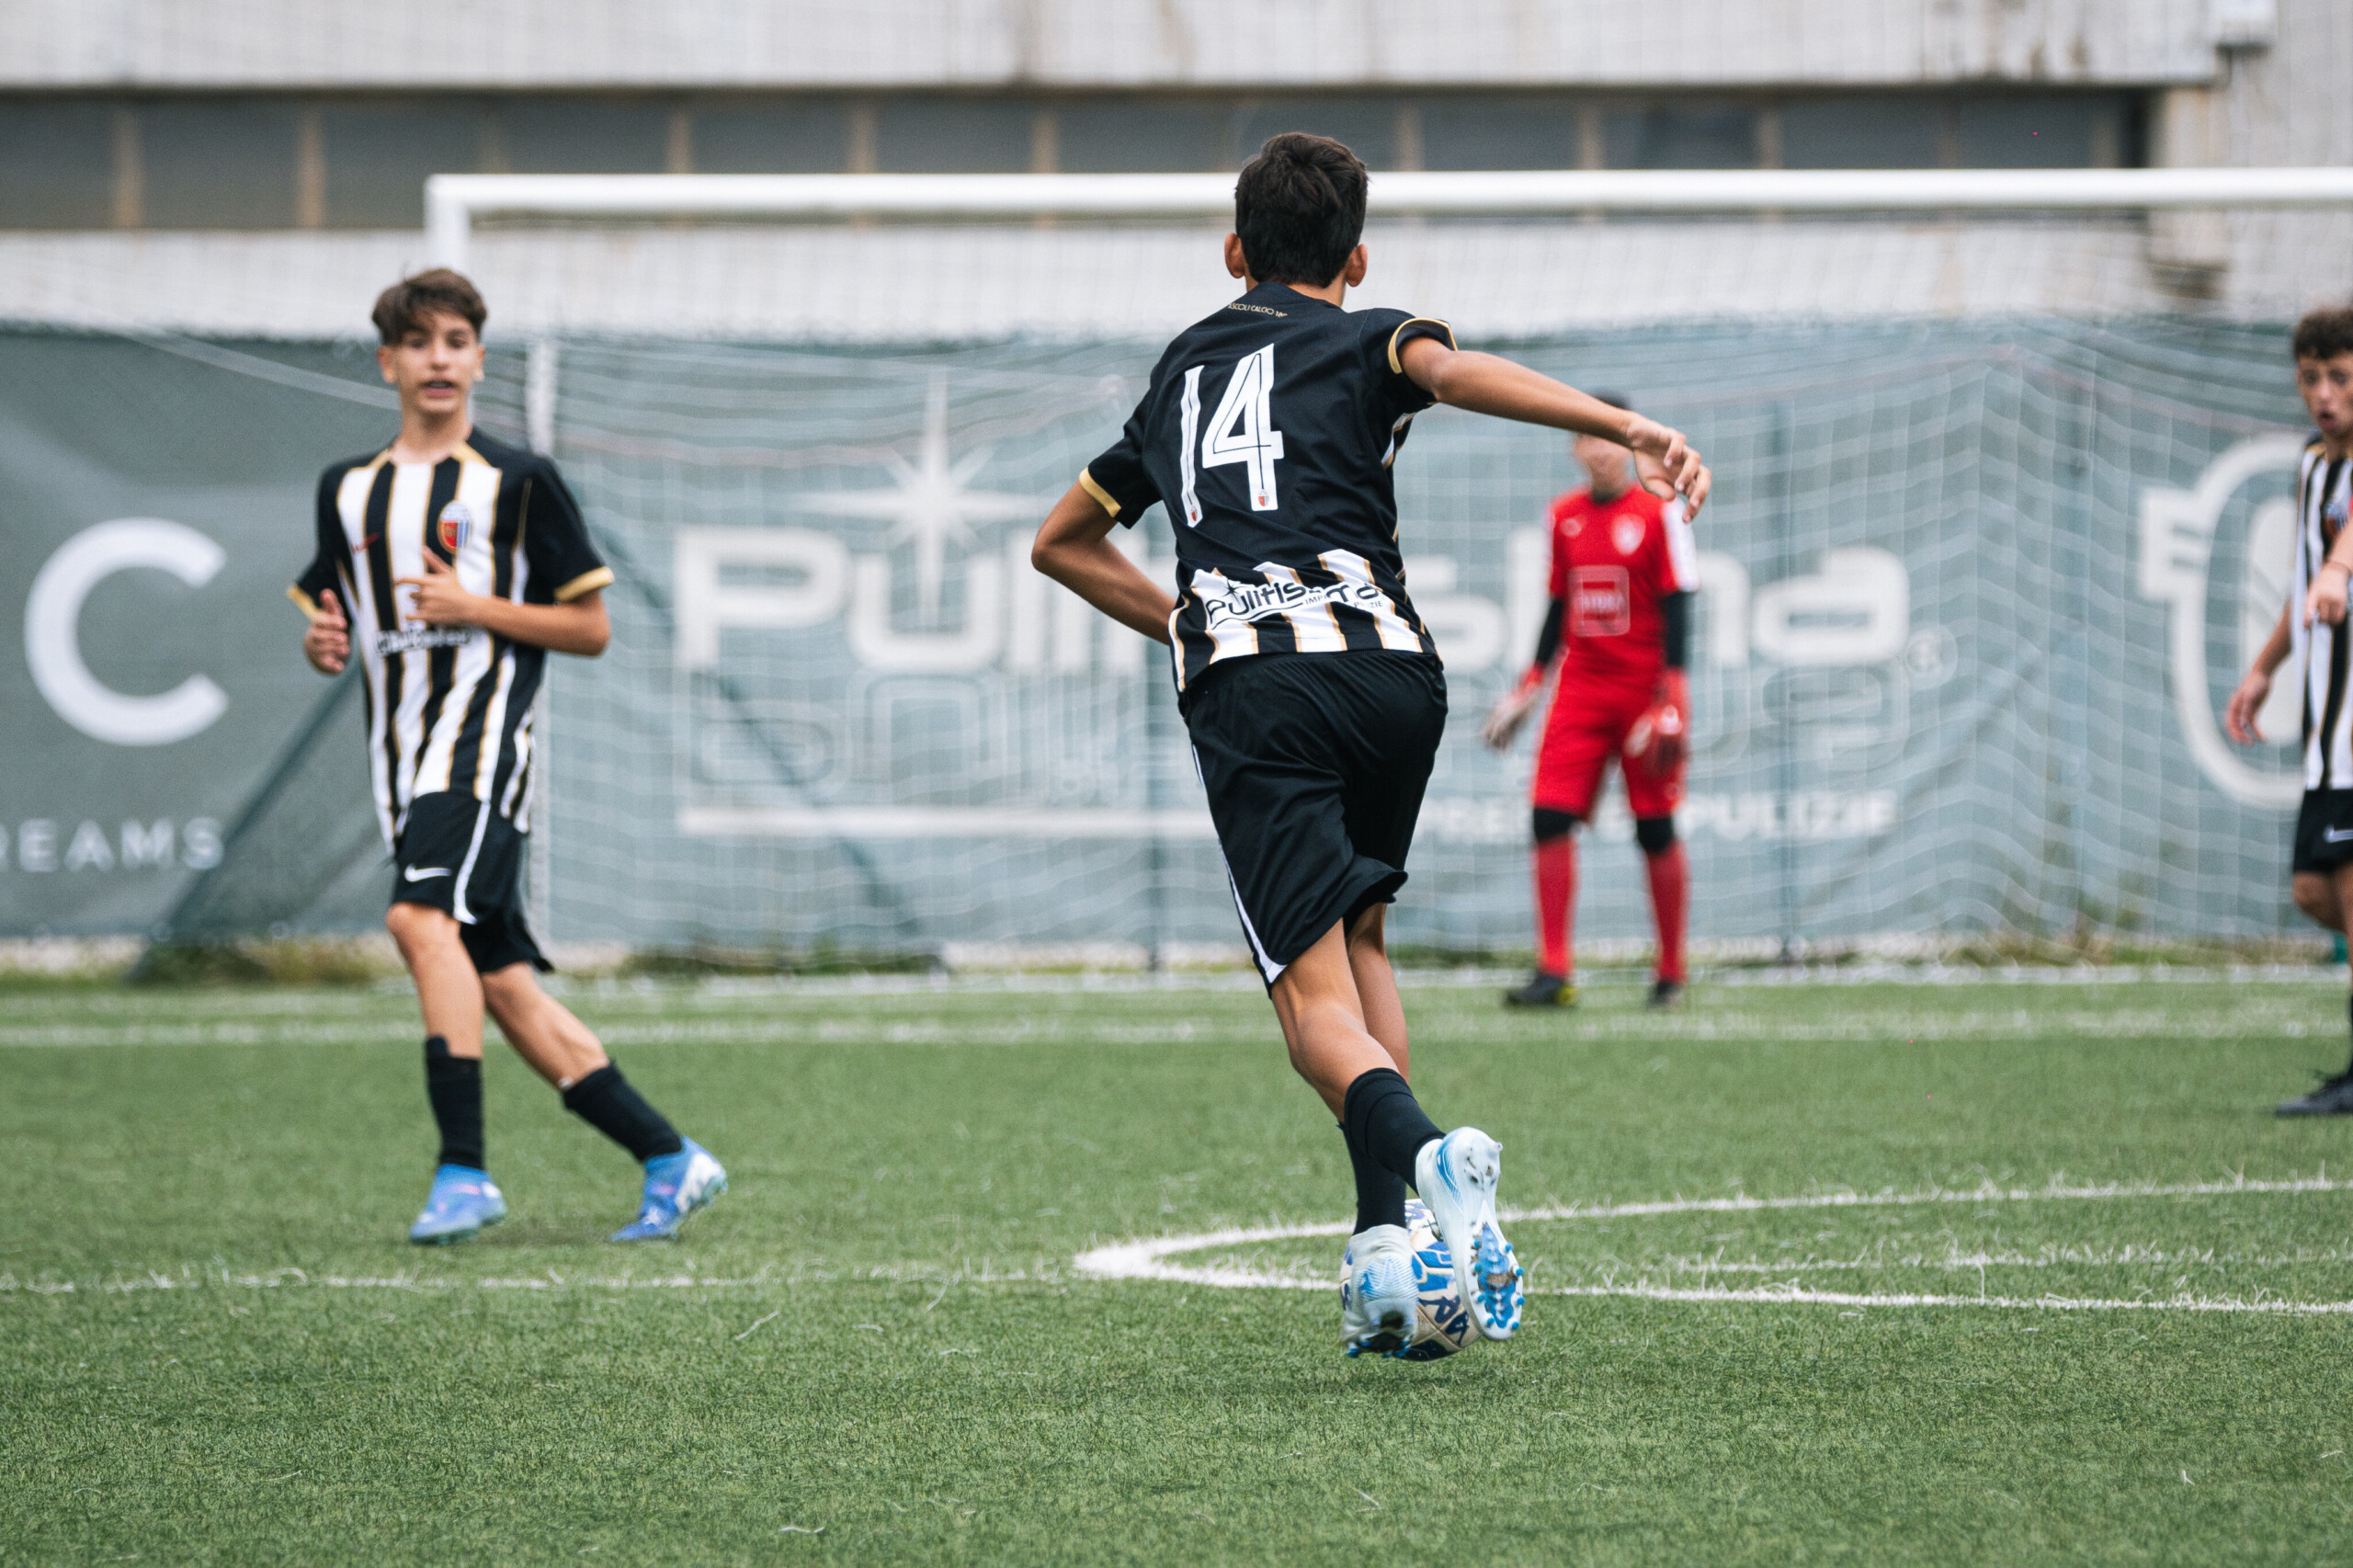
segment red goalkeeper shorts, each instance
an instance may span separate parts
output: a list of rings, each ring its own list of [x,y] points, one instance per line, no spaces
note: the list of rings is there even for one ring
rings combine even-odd
[[[1531,805],[1588,820],[1601,792],[1606,765],[1619,759],[1624,775],[1630,809],[1637,819],[1670,816],[1683,799],[1685,768],[1681,761],[1665,773],[1653,768],[1647,758],[1622,756],[1631,730],[1655,699],[1654,683],[1600,685],[1565,675],[1548,714],[1531,790]]]

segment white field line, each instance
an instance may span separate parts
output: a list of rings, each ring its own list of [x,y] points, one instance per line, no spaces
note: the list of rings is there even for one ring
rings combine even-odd
[[[1561,1288],[1537,1293],[1563,1296],[1620,1297],[1666,1301],[1830,1305],[1858,1307],[1974,1307],[2068,1311],[2154,1310],[2222,1312],[2256,1312],[2292,1315],[2353,1315],[2353,1301],[2304,1302],[2267,1296],[2211,1298],[2185,1295],[2165,1298],[2130,1299],[2070,1298],[2050,1295],[2019,1298],[1958,1294],[1866,1293],[1811,1290],[1794,1287],[1740,1290],[1722,1288],[1678,1288],[1634,1284]]]
[[[2182,1199],[2247,1194],[2307,1194],[2353,1190],[2353,1182],[2313,1177],[2181,1184],[2111,1184],[2022,1189],[1992,1187],[1904,1193],[1827,1193],[1798,1197],[1670,1199],[1608,1205],[1553,1205],[1504,1211],[1503,1218],[1513,1222],[1633,1218],[1662,1215],[2018,1202]],[[2132,1300],[1822,1291],[1790,1285],[1745,1289],[1613,1284],[1553,1288],[1536,1293],[1564,1296],[1619,1297],[1671,1301],[1832,1305],[1862,1307],[1957,1306],[2065,1310],[2165,1310],[2324,1315],[2353,1314],[2353,1301],[2302,1302],[2259,1294],[2253,1299],[2182,1296]],[[1331,1282],[1220,1266],[1192,1267],[1165,1261],[1182,1254],[1284,1240],[1347,1235],[1351,1223],[1345,1221],[1233,1229],[1115,1244],[1081,1253],[1073,1262],[1080,1275],[1105,1279],[1146,1279],[1223,1289],[1332,1290]]]
[[[1059,1270],[991,1269],[948,1271],[936,1267],[880,1265],[866,1268],[762,1270],[746,1277],[676,1274],[644,1276],[563,1276],[551,1271],[541,1276],[460,1278],[402,1274],[388,1276],[315,1275],[291,1266],[254,1273],[236,1273],[225,1268],[167,1274],[160,1271],[90,1283],[53,1280],[20,1280],[12,1273],[0,1273],[0,1299],[17,1292],[27,1295],[107,1294],[213,1289],[442,1291],[457,1290],[541,1291],[568,1290],[670,1290],[776,1287],[841,1280],[873,1280],[953,1284],[987,1284],[1062,1279]]]
[[[677,985],[606,979],[551,980],[566,997],[637,1001],[649,994],[696,998],[697,1003],[780,996],[818,1000],[1043,994],[1140,994],[1256,990],[1255,971],[1097,971],[1076,974],[981,971],[909,975],[724,977]],[[2178,986],[2195,984],[2276,985],[2293,992],[2342,989],[2346,968],[2316,965],[1992,967],[1873,962],[1697,971],[1701,984],[1731,990],[1834,985],[2008,988]],[[302,1012],[309,1001],[300,995],[243,999],[219,1015],[157,1024],[141,1014],[105,1023],[13,1022],[0,1026],[0,1049],[36,1049],[160,1046],[378,1044],[407,1037],[366,1016],[324,1023]],[[633,1044],[665,1044],[686,1040],[721,1043],[983,1043],[1073,1036],[1084,1024],[1046,1029],[949,1028],[930,1020],[884,1025],[766,1020],[745,1028],[731,1015],[676,1021],[623,1017],[605,1029]],[[1642,1028],[1668,1030],[1670,1040],[1760,1037],[1798,1041],[1879,1038],[1852,1028],[1751,1029],[1744,1020],[1720,1019],[1724,1028],[1705,1034],[1644,1015]],[[2245,1021],[2234,1010],[2227,1026],[2150,1029],[2134,1021],[2117,1029],[2134,1038],[2237,1039],[2298,1032],[2280,1017]],[[1485,989],[1523,981],[1523,970],[1465,968],[1401,971],[1400,983],[1409,989]],[[1982,1032],[1904,1027],[1906,1039],[1982,1039]],[[1590,982],[1607,987],[1648,983],[1641,972],[1601,971]],[[2014,1036],[2024,1027],[2007,1017],[1985,1019],[1984,1031]],[[408,995],[405,981],[371,988],[377,995]],[[1138,1043],[1156,1038],[1139,1026]]]

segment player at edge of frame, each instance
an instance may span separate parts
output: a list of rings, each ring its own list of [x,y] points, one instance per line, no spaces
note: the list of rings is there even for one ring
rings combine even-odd
[[[535,775],[530,717],[549,652],[597,657],[610,639],[601,592],[615,577],[596,551],[572,495],[548,458],[496,441],[472,427],[470,392],[483,377],[485,306],[472,284],[454,271],[436,268],[387,288],[374,306],[380,370],[399,393],[399,435],[377,452],[328,466],[318,487],[314,559],[289,593],[308,618],[303,653],[323,675],[340,675],[357,652],[368,694],[369,763],[380,825],[394,862],[387,924],[416,986],[424,1018],[426,1087],[441,1142],[426,1204],[408,1233],[415,1244],[461,1243],[506,1217],[506,1198],[486,1172],[481,1072],[485,1009],[521,1057],[562,1096],[564,1106],[626,1149],[644,1168],[640,1212],[612,1241],[664,1239],[726,1187],[725,1172],[709,1152],[679,1134],[623,1076],[591,1030],[538,983],[537,971],[551,968],[526,924],[520,881]]]
[[[1173,677],[1241,921],[1296,1069],[1338,1119],[1355,1176],[1358,1213],[1342,1260],[1342,1345],[1346,1354],[1408,1355],[1417,1311],[1404,1207],[1409,1186],[1429,1208],[1479,1335],[1509,1338],[1523,1309],[1523,1272],[1495,1215],[1501,1144],[1475,1126],[1440,1132],[1411,1090],[1406,1020],[1385,949],[1385,909],[1406,880],[1405,858],[1447,714],[1443,668],[1404,585],[1392,468],[1415,415],[1435,403],[1601,437],[1655,460],[1663,487],[1702,504],[1711,476],[1680,434],[1500,358],[1459,349],[1446,323],[1393,310],[1345,310],[1346,291],[1366,277],[1364,165],[1339,142],[1296,132],[1272,137],[1240,173],[1223,261],[1246,291],[1173,340],[1116,443],[1088,465],[1039,529],[1032,563],[1106,614],[1171,648]],[[1176,596],[1147,576],[1108,538],[1159,502],[1176,544]]]
[[[1532,868],[1539,939],[1537,973],[1504,999],[1516,1006],[1574,1006],[1575,1003],[1573,930],[1577,882],[1576,828],[1590,821],[1612,759],[1619,763],[1645,866],[1657,938],[1651,1006],[1674,1007],[1682,999],[1689,863],[1676,831],[1675,812],[1683,800],[1690,707],[1687,673],[1691,600],[1698,585],[1695,544],[1679,497],[1661,498],[1640,483],[1628,449],[1602,438],[1580,434],[1571,448],[1589,483],[1555,499],[1549,511],[1550,603],[1531,664],[1515,688],[1498,700],[1481,727],[1490,749],[1506,751],[1540,701],[1547,677],[1558,670],[1531,785]],[[1622,397],[1597,394],[1614,407],[1630,407]]]
[[[2302,759],[2304,790],[2294,832],[2290,891],[2298,909],[2325,929],[2343,935],[2353,905],[2353,704],[2347,703],[2347,588],[2353,578],[2353,530],[2346,527],[2353,499],[2353,307],[2309,312],[2292,329],[2290,347],[2298,389],[2315,429],[2300,457],[2291,587],[2276,625],[2225,705],[2225,733],[2240,745],[2263,743],[2256,720],[2280,666],[2291,658],[2302,677]],[[2282,1116],[2353,1114],[2353,1062],[2307,1092],[2276,1107]],[[2348,997],[2348,1023],[2353,1023],[2353,997]]]

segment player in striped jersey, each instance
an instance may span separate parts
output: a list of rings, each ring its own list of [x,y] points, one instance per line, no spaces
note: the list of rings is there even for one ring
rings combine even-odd
[[[309,619],[303,651],[322,674],[341,674],[357,649],[368,692],[369,767],[380,824],[395,862],[388,924],[416,984],[425,1018],[426,1088],[442,1142],[430,1195],[409,1235],[417,1243],[461,1242],[506,1216],[505,1199],[485,1171],[480,1069],[485,1006],[519,1055],[562,1093],[565,1106],[629,1150],[645,1167],[642,1212],[614,1241],[664,1238],[726,1186],[724,1172],[705,1150],[680,1136],[624,1079],[590,1029],[538,985],[536,971],[550,968],[525,923],[518,885],[534,781],[531,715],[548,651],[597,656],[610,635],[600,590],[612,582],[553,463],[472,429],[470,390],[483,377],[484,306],[472,285],[454,272],[437,269],[393,285],[375,303],[381,370],[400,394],[402,429],[385,449],[328,467],[319,485],[314,560],[289,593]]]
[[[2291,868],[2291,893],[2297,907],[2326,929],[2344,934],[2353,904],[2353,710],[2348,695],[2348,653],[2353,652],[2353,626],[2347,619],[2348,581],[2353,583],[2353,531],[2346,528],[2353,504],[2353,308],[2311,312],[2298,323],[2291,336],[2298,386],[2316,429],[2301,458],[2297,495],[2298,525],[2291,592],[2272,634],[2229,700],[2223,719],[2230,736],[2243,745],[2263,740],[2256,722],[2279,666],[2292,656],[2302,674],[2302,724],[2305,790],[2297,823]],[[2276,1108],[2280,1115],[2353,1114],[2353,1062],[2310,1091]]]
[[[1345,291],[1364,278],[1365,167],[1338,142],[1290,132],[1272,139],[1241,173],[1224,263],[1247,290],[1171,343],[1118,442],[1089,464],[1041,527],[1032,555],[1037,566],[1123,624],[1171,645],[1176,683],[1245,933],[1267,986],[1295,1067],[1339,1119],[1358,1182],[1358,1219],[1343,1264],[1343,1345],[1347,1353],[1405,1354],[1416,1317],[1404,1207],[1410,1183],[1431,1210],[1472,1323],[1485,1338],[1509,1337],[1521,1311],[1521,1273],[1494,1211],[1501,1147],[1475,1127],[1441,1134],[1409,1089],[1406,1023],[1384,949],[1385,908],[1405,880],[1404,861],[1447,712],[1438,654],[1405,589],[1391,467],[1415,415],[1436,403],[1595,435],[1655,456],[1697,506],[1709,475],[1678,434],[1505,360],[1458,351],[1446,323],[1393,310],[1345,311]],[[1176,596],[1148,579],[1108,538],[1160,503],[1176,540]]]

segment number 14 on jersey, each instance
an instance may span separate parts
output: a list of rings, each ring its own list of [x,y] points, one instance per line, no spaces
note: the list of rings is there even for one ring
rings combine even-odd
[[[1204,470],[1237,463],[1245,465],[1253,511],[1278,509],[1275,463],[1284,456],[1283,434],[1271,426],[1270,399],[1274,377],[1273,345],[1269,344],[1238,361],[1203,435],[1199,433],[1199,381],[1205,367],[1194,366],[1185,371],[1182,408],[1180,455],[1184,506],[1188,523],[1198,527],[1202,515],[1195,488],[1194,454],[1198,439],[1199,467]]]

